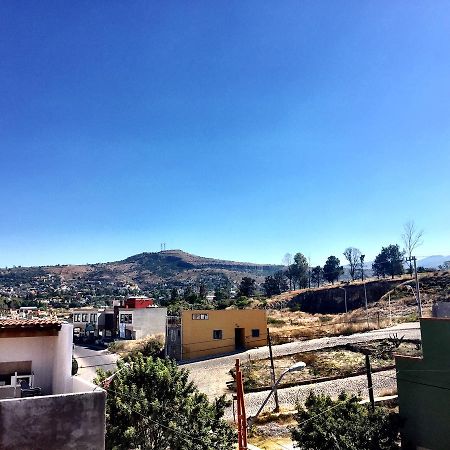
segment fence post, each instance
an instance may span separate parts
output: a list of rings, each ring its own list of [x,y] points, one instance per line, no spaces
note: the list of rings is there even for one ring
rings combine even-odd
[[[372,411],[376,410],[375,409],[374,395],[373,388],[372,378],[371,369],[370,359],[368,354],[365,355],[365,360],[367,375],[368,383],[369,397],[371,405]]]
[[[275,375],[275,371],[273,357],[271,341],[271,338],[269,328],[267,328],[267,338],[268,342],[270,359],[271,365],[271,369],[272,387],[274,386],[276,379]],[[279,407],[279,401],[277,391],[275,388],[274,392],[275,408],[274,412],[279,412],[280,408]]]

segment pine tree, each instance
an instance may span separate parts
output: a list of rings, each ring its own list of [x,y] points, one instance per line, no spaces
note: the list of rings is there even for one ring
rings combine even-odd
[[[107,417],[106,449],[122,449],[139,448],[143,450],[165,450],[169,448],[173,450],[227,450],[233,447],[235,436],[234,430],[222,419],[226,403],[225,397],[221,397],[210,403],[205,395],[201,393],[188,379],[188,371],[179,368],[174,361],[167,359],[155,359],[139,354],[130,358],[125,362],[119,362],[117,375],[109,385],[106,405]],[[96,382],[100,385],[108,374],[99,370]]]

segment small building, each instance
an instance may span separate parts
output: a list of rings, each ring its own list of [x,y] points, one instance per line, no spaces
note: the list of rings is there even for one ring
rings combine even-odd
[[[266,345],[267,341],[267,319],[265,310],[248,309],[250,310],[183,310],[180,317],[167,317],[166,340],[166,354],[178,360],[187,360],[240,351]]]
[[[73,332],[75,337],[90,336],[88,335],[96,336],[98,335],[97,322],[98,324],[99,308],[87,307],[85,308],[79,308],[73,309],[71,315],[73,326]]]
[[[450,449],[450,318],[421,318],[420,323],[421,329],[423,357],[396,356],[397,382],[400,417],[405,421],[401,429],[402,449],[420,449],[445,450]]]
[[[72,325],[53,319],[0,319],[0,449],[43,448],[48,450],[86,448],[104,449],[105,419],[105,408],[106,394],[104,390],[75,376],[72,376]]]
[[[154,300],[153,298],[149,298],[142,296],[138,297],[129,297],[125,300],[124,305],[125,308],[131,308],[135,309],[142,308],[146,308],[154,306]]]
[[[115,324],[118,337],[125,339],[141,339],[147,336],[158,335],[165,335],[167,308],[155,307],[150,306],[144,308],[140,307],[136,308],[124,307],[115,306],[114,309]]]

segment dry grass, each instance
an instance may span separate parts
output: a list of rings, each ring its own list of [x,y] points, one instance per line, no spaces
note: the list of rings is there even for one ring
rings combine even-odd
[[[385,397],[390,396],[397,395],[397,387],[389,389],[385,389],[381,390],[378,396],[379,397]]]
[[[108,350],[114,353],[116,353],[122,358],[131,354],[139,352],[145,353],[145,349],[156,341],[163,347],[164,343],[164,336],[165,335],[161,334],[154,335],[148,336],[142,339],[130,340],[116,341],[109,345]]]

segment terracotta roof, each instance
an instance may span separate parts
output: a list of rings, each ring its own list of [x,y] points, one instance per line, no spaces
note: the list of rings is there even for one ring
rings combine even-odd
[[[51,318],[37,319],[39,318],[27,319],[18,319],[8,318],[6,319],[0,319],[0,329],[22,328],[45,329],[61,329],[61,321]]]

